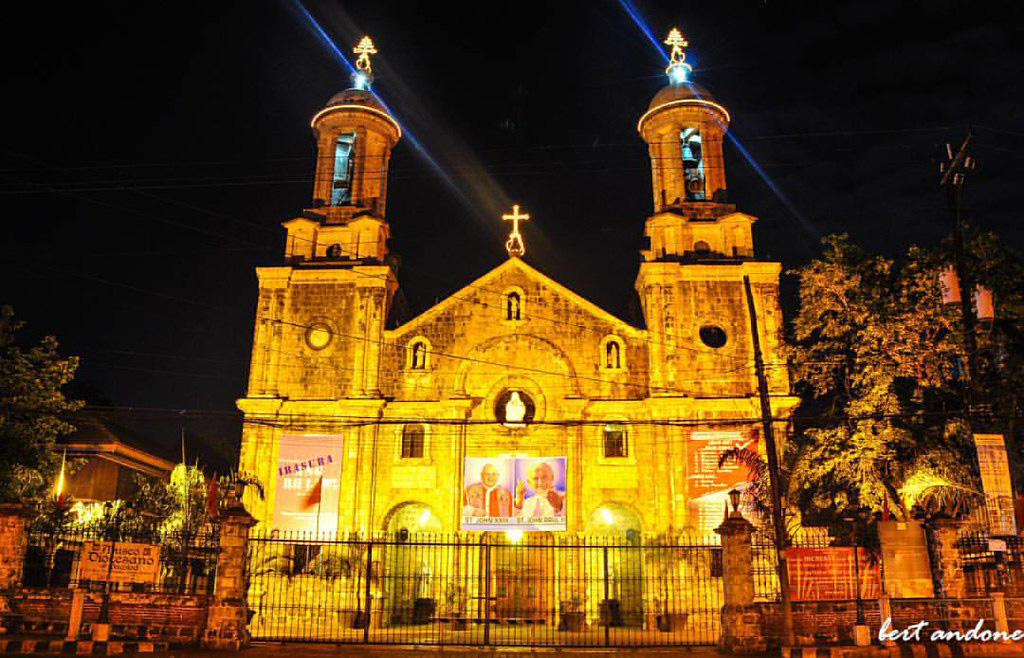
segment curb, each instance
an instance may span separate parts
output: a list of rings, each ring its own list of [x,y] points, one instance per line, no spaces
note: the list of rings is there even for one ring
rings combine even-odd
[[[871,646],[863,647],[844,646],[834,647],[781,647],[781,658],[965,658],[973,656],[979,657],[1024,656],[1024,645],[1017,643],[952,643],[902,644],[890,647]]]
[[[160,652],[171,650],[185,647],[166,642],[122,641],[95,642],[88,640],[71,641],[48,639],[0,639],[0,653],[10,654],[53,655],[103,655],[138,654]]]

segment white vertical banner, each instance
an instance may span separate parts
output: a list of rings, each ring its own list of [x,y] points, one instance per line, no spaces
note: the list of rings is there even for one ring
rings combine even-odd
[[[1016,535],[1016,528],[1011,480],[1004,438],[1001,434],[973,434],[976,447],[983,488],[986,498],[986,507],[990,533],[997,536],[1008,535]]]
[[[274,505],[274,529],[312,533],[333,533],[337,531],[343,441],[341,435],[284,435],[280,437]]]

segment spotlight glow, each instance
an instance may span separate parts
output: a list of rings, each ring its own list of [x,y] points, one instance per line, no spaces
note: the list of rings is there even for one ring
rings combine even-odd
[[[402,134],[413,147],[415,151],[442,180],[446,185],[460,200],[467,207],[475,213],[481,213],[477,207],[456,184],[449,174],[444,170],[434,157],[429,154],[419,139],[400,121],[381,97],[371,90],[367,89],[375,98],[398,125]],[[334,43],[317,21],[305,8],[299,0],[292,0],[292,3],[318,38],[351,75],[359,73],[354,66]]]
[[[599,511],[602,521],[606,524],[612,524],[614,520],[613,514],[609,509],[605,508],[601,508]]]
[[[821,236],[820,231],[798,211],[791,201],[786,197],[780,189],[733,134],[727,131],[725,135],[736,148],[782,204],[797,220],[801,229],[818,241]],[[633,21],[636,26],[648,39],[655,50],[666,64],[670,63],[670,60],[648,26],[645,20],[630,0],[619,0],[619,3]],[[682,84],[689,84],[688,80]]]
[[[420,514],[418,521],[420,526],[425,526],[429,521],[431,517],[431,512],[428,508]]]
[[[505,534],[509,542],[516,544],[520,542],[523,538],[524,534],[523,530],[515,529],[507,530]]]

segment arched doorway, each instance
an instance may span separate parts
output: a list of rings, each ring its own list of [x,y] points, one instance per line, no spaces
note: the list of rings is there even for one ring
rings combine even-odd
[[[619,503],[604,503],[592,512],[587,523],[587,530],[589,534],[607,539],[609,544],[608,555],[608,601],[602,614],[610,623],[638,627],[644,625],[644,560],[642,544],[642,523],[638,513],[630,506]],[[601,599],[605,598],[602,591]]]
[[[415,541],[428,536],[434,536],[442,530],[441,521],[428,504],[417,502],[406,502],[395,506],[388,514],[384,523],[387,541],[382,562],[385,566],[382,597],[385,604],[384,618],[392,625],[424,623],[435,616],[439,593],[437,589],[444,576],[437,571],[445,568],[439,561],[438,547]]]

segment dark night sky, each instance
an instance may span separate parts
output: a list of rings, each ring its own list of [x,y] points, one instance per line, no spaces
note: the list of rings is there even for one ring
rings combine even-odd
[[[55,333],[67,353],[82,355],[80,374],[116,405],[228,410],[244,391],[256,293],[254,266],[276,264],[283,246],[282,223],[309,203],[314,151],[308,119],[336,91],[348,85],[346,72],[289,0],[246,2],[153,3],[35,3],[7,15],[0,44],[6,64],[5,127],[0,145],[0,207],[3,219],[1,302],[13,304],[29,335]],[[497,216],[511,199],[522,203],[534,218],[525,230],[529,263],[621,317],[629,305],[645,218],[651,209],[649,164],[635,123],[664,80],[662,61],[616,0],[499,3],[377,2],[315,3],[305,4],[346,55],[362,33],[372,34],[380,50],[375,88],[451,179],[449,186],[405,138],[392,157],[388,209],[394,248],[404,259],[399,280],[417,313],[503,261],[503,229]],[[726,152],[731,197],[741,210],[759,217],[755,237],[758,253],[795,268],[818,253],[818,236],[843,231],[868,248],[896,256],[912,243],[933,244],[947,232],[948,218],[937,182],[936,146],[975,126],[978,168],[966,191],[971,220],[1024,247],[1024,225],[1017,219],[1024,168],[1024,15],[1021,3],[922,1],[786,3],[767,1],[636,2],[659,41],[673,24],[689,38],[696,76],[733,114],[732,132],[790,203],[788,208],[732,146]]]

